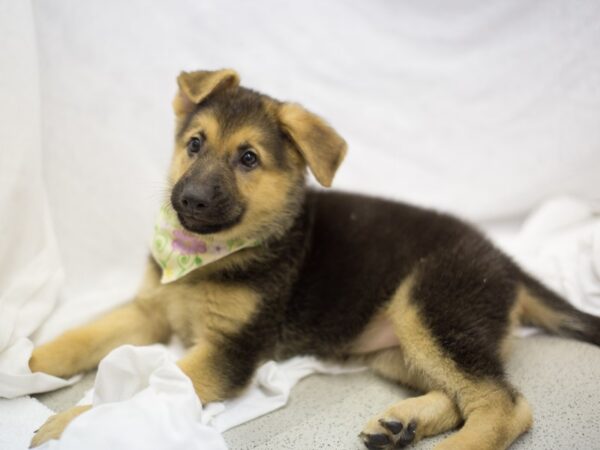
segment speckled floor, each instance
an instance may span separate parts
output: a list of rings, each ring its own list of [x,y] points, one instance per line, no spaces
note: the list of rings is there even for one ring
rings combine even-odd
[[[545,336],[517,340],[508,368],[510,379],[525,395],[534,409],[535,424],[532,430],[518,440],[512,449],[537,449],[600,450],[600,348],[568,340]],[[408,390],[381,379],[367,372],[335,376],[315,375],[300,382],[293,390],[289,404],[284,408],[226,432],[224,437],[232,450],[267,449],[279,450],[292,449],[364,449],[357,436],[366,421],[395,401],[415,394]],[[88,375],[76,386],[37,397],[50,408],[60,410],[72,405],[93,382],[93,375]],[[427,439],[412,447],[416,449],[429,449],[444,436]]]

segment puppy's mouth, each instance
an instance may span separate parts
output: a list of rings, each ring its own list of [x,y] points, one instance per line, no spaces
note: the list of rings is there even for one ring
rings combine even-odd
[[[231,228],[240,223],[243,215],[243,211],[234,217],[235,218],[221,221],[209,221],[205,219],[189,215],[182,214],[178,212],[177,214],[179,221],[184,228],[188,231],[199,234],[214,234]]]

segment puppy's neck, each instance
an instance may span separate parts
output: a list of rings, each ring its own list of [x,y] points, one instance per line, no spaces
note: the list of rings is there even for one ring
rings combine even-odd
[[[271,270],[279,264],[291,264],[290,259],[294,259],[294,264],[300,264],[303,259],[303,255],[307,247],[306,240],[311,238],[311,228],[313,217],[311,210],[308,206],[303,195],[294,211],[285,219],[289,221],[284,228],[281,222],[276,225],[276,231],[269,234],[260,234],[260,241],[258,245],[244,248],[230,254],[219,260],[195,270],[185,277],[181,281],[193,283],[206,279],[220,278],[224,277],[229,280],[246,277],[250,274],[258,274],[266,270]]]
[[[152,255],[162,271],[161,284],[170,283],[186,276],[194,271],[210,265],[242,250],[261,245],[258,239],[242,238],[219,239],[215,236],[205,236],[190,232],[182,226],[173,210],[167,206],[162,206],[156,221],[151,249]]]

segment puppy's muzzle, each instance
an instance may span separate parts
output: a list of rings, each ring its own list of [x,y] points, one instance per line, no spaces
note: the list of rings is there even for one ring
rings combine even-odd
[[[176,184],[171,196],[171,202],[183,227],[195,233],[214,233],[232,227],[240,221],[244,210],[243,206],[224,191],[223,187],[217,183],[206,182],[202,183],[192,180]]]
[[[201,214],[214,205],[216,198],[214,186],[200,185],[192,183],[188,183],[183,188],[179,196],[178,202],[180,207],[179,209],[181,214],[192,216],[199,215]]]

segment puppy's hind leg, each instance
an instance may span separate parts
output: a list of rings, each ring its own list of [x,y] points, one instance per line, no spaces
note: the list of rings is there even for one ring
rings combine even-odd
[[[392,405],[383,412],[371,419],[363,429],[360,436],[368,449],[375,449],[400,448],[419,441],[423,438],[443,433],[456,428],[462,421],[461,415],[452,399],[445,393],[439,390],[431,390],[426,379],[410,369],[406,364],[401,349],[397,347],[384,350],[367,357],[366,362],[375,372],[386,378],[427,393],[423,395],[402,400]]]
[[[360,437],[369,449],[401,448],[419,441],[424,437],[433,436],[456,428],[461,422],[461,417],[453,401],[444,393],[440,391],[431,391],[426,394],[416,397],[402,400],[391,406],[380,415],[370,420],[361,433]]]
[[[490,450],[504,449],[532,426],[532,413],[526,401],[505,379],[501,358],[503,343],[510,331],[510,313],[515,293],[513,282],[504,270],[464,264],[454,265],[454,260],[447,260],[442,264],[431,267],[422,267],[422,272],[411,278],[400,288],[387,310],[393,323],[408,370],[422,379],[433,389],[444,392],[454,402],[465,423],[461,429],[438,445],[435,449]]]

